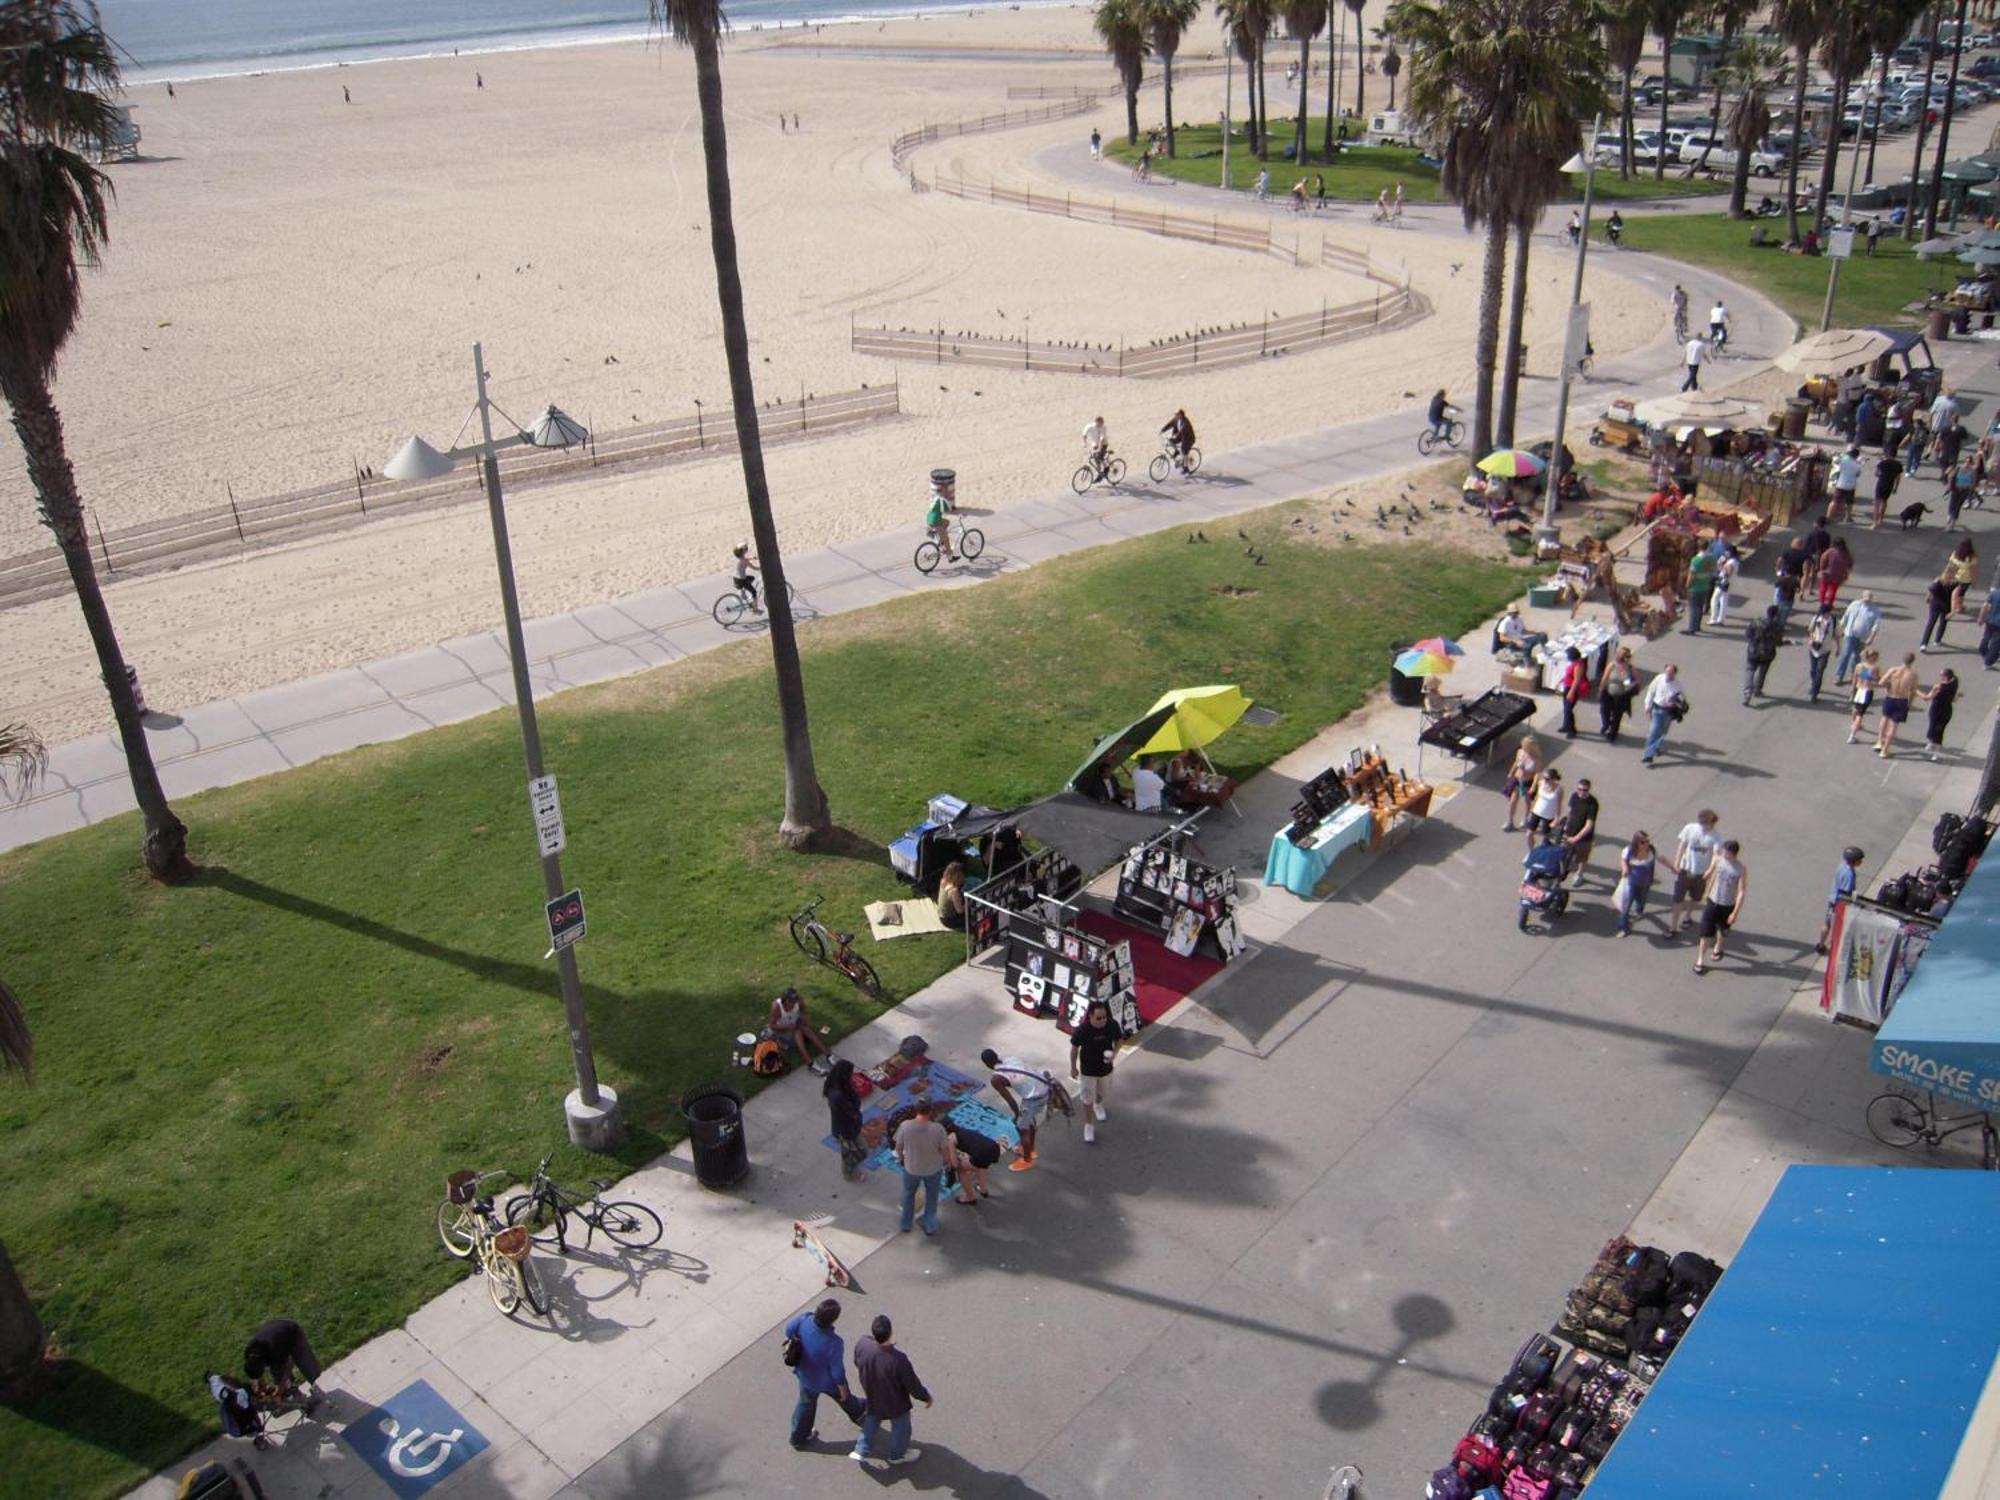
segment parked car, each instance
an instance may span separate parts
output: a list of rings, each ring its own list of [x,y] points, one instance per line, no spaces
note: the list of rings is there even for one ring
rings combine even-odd
[[[1724,138],[1709,136],[1705,131],[1685,135],[1677,149],[1677,160],[1691,169],[1699,164],[1711,171],[1719,173],[1733,171],[1737,163],[1738,153]]]

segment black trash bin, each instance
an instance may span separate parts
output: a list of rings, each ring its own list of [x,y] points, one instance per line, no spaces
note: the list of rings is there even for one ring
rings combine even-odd
[[[1391,645],[1391,663],[1388,680],[1389,695],[1392,703],[1401,706],[1409,707],[1421,705],[1423,693],[1424,679],[1420,676],[1415,677],[1407,676],[1395,668],[1393,661],[1411,646],[1414,642],[1402,641]]]
[[[682,1096],[681,1107],[689,1128],[697,1179],[705,1188],[726,1188],[739,1182],[750,1170],[742,1118],[743,1095],[728,1086],[716,1084],[691,1090]]]

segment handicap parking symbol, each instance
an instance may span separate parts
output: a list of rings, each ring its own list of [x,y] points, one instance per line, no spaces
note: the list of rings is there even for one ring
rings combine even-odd
[[[353,1421],[343,1432],[343,1440],[366,1462],[401,1500],[415,1500],[489,1447],[489,1441],[424,1381],[419,1379]]]

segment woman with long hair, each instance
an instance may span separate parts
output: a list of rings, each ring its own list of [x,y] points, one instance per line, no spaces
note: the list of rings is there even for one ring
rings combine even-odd
[[[869,1151],[862,1140],[862,1117],[860,1096],[854,1085],[854,1063],[845,1059],[834,1059],[823,1086],[823,1096],[829,1108],[830,1132],[839,1144],[843,1175],[850,1179],[855,1178]]]

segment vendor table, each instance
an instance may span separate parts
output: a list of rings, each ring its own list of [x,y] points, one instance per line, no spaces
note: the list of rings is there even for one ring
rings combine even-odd
[[[1173,789],[1173,797],[1183,804],[1201,806],[1218,807],[1230,801],[1236,788],[1236,783],[1229,777],[1213,773],[1197,776]]]
[[[1373,810],[1363,802],[1342,807],[1302,846],[1293,844],[1283,829],[1272,836],[1264,879],[1265,885],[1281,885],[1299,897],[1308,898],[1341,854],[1354,847],[1372,842],[1375,837]]]
[[[1491,758],[1492,748],[1509,729],[1533,717],[1536,705],[1530,697],[1494,688],[1422,729],[1419,736],[1419,771],[1421,775],[1423,747],[1439,748],[1464,761]]]
[[[1590,620],[1573,620],[1563,631],[1538,648],[1542,669],[1542,687],[1551,691],[1558,688],[1566,665],[1566,649],[1573,646],[1581,653],[1589,680],[1593,685],[1599,681],[1608,663],[1610,653],[1619,637],[1616,629],[1601,622]]]

